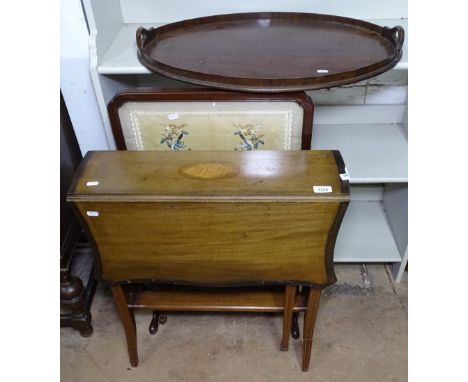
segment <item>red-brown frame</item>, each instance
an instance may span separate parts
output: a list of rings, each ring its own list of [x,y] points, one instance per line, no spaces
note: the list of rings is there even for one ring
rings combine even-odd
[[[301,143],[301,150],[310,150],[312,135],[314,106],[312,101],[308,95],[304,92],[284,93],[277,94],[261,93],[253,93],[231,92],[218,90],[192,89],[164,89],[140,88],[126,90],[119,93],[108,103],[108,113],[117,150],[127,150],[118,111],[118,110],[125,102],[146,102],[150,101],[165,102],[173,102],[177,101],[184,102],[213,101],[233,101],[257,102],[261,101],[278,102],[296,102],[304,110]]]

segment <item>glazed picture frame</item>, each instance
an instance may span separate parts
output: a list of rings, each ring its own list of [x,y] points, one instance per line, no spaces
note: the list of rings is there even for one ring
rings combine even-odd
[[[309,150],[311,146],[313,114],[314,106],[311,100],[304,92],[273,94],[240,93],[215,90],[191,89],[158,89],[139,88],[124,91],[116,95],[108,104],[108,111],[117,150],[230,150],[242,151],[259,150]]]

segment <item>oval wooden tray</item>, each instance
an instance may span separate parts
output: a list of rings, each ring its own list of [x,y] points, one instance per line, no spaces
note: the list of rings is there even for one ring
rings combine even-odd
[[[304,13],[240,13],[205,17],[181,21],[150,29],[139,28],[136,33],[139,59],[148,69],[172,78],[192,83],[230,90],[264,92],[282,92],[328,88],[360,81],[380,74],[394,67],[401,58],[405,31],[399,25],[393,28],[383,27],[356,19],[327,15]]]

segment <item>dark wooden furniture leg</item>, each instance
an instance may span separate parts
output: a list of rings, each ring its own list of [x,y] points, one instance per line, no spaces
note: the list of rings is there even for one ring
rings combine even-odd
[[[60,320],[61,327],[71,327],[80,332],[81,336],[88,337],[92,334],[91,315],[90,309],[96,285],[92,269],[94,262],[91,258],[78,253],[77,248],[82,230],[70,207],[66,202],[67,190],[72,182],[74,170],[80,162],[82,156],[62,94],[60,94],[60,299],[61,307]]]
[[[159,324],[164,325],[167,321],[167,314],[156,310],[153,310],[153,314],[152,319],[149,326],[149,333],[152,335],[156,334],[158,330]]]
[[[74,276],[72,276],[69,269],[65,269],[60,271],[60,303],[71,308],[72,313],[61,317],[61,326],[70,326],[79,331],[82,337],[88,337],[92,334],[93,330],[91,323],[91,315],[87,306],[86,291],[81,280]]]
[[[293,312],[292,320],[291,335],[293,338],[294,339],[299,339],[300,335],[300,330],[298,320],[299,316],[299,312]]]
[[[283,332],[282,339],[280,347],[280,350],[284,351],[288,351],[290,332],[291,332],[293,309],[294,307],[296,291],[297,287],[294,285],[287,285],[285,289],[284,313],[283,318]]]
[[[155,310],[153,310],[153,314],[152,319],[149,326],[149,333],[152,335],[156,334],[158,330],[159,325],[160,315],[159,311]]]
[[[167,313],[161,313],[160,311],[159,316],[159,324],[164,325],[167,321]]]
[[[307,308],[304,319],[303,338],[303,354],[302,371],[308,371],[310,360],[312,346],[312,342],[313,334],[315,323],[320,297],[321,289],[314,288],[310,288],[308,297]]]
[[[117,308],[119,314],[126,333],[127,343],[130,361],[130,362],[133,367],[137,367],[138,365],[137,341],[136,334],[136,326],[133,309],[128,309],[128,300],[125,291],[121,285],[112,285],[112,291]]]

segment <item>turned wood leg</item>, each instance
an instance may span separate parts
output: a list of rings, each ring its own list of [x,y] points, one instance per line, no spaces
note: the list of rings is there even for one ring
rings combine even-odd
[[[152,319],[149,326],[149,333],[152,335],[156,334],[156,333],[158,330],[160,316],[159,311],[155,310],[153,310],[153,314]]]
[[[294,339],[299,339],[300,335],[300,330],[298,320],[299,316],[299,312],[293,312],[292,320],[291,335]]]
[[[307,310],[305,314],[304,320],[303,337],[303,353],[302,370],[307,371],[309,367],[312,345],[313,334],[315,323],[320,297],[321,289],[311,288],[310,287],[307,305]]]
[[[134,367],[138,366],[137,340],[136,335],[136,325],[133,310],[128,308],[128,302],[126,294],[121,285],[112,285],[112,291],[117,308],[120,318],[125,330],[130,361],[131,365]]]
[[[285,289],[284,311],[283,320],[283,330],[282,339],[280,347],[280,350],[284,351],[288,350],[289,342],[289,338],[291,330],[292,324],[292,318],[296,292],[297,287],[294,285],[287,285]]]
[[[80,279],[74,276],[71,276],[70,270],[64,270],[60,272],[60,301],[62,305],[70,307],[72,311],[71,315],[66,315],[67,319],[61,321],[61,326],[70,326],[79,331],[82,337],[88,337],[92,334],[93,330],[91,323],[91,314],[87,308],[86,310],[86,292]]]

